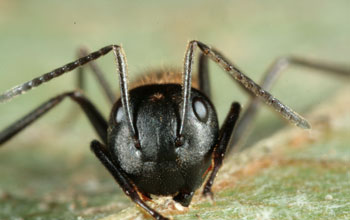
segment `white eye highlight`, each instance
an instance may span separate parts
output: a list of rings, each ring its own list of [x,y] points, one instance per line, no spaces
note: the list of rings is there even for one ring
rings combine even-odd
[[[196,116],[200,121],[205,122],[207,121],[208,115],[208,111],[206,106],[202,99],[198,98],[195,98],[192,103],[193,110]]]
[[[116,114],[115,119],[117,123],[120,123],[122,119],[124,114],[123,113],[123,108],[121,107],[119,107]]]

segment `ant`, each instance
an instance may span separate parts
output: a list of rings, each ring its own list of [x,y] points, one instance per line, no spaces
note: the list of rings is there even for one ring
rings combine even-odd
[[[66,92],[50,99],[5,129],[0,134],[0,146],[59,104],[63,100],[68,97],[79,105],[85,113],[102,142],[94,139],[91,143],[91,150],[114,178],[128,197],[155,219],[168,219],[146,204],[145,200],[150,200],[152,195],[173,196],[173,200],[184,206],[189,206],[195,191],[200,187],[207,177],[203,190],[203,196],[213,196],[211,189],[216,175],[221,166],[227,150],[231,150],[230,137],[235,144],[255,114],[261,101],[275,109],[281,116],[297,126],[306,129],[310,128],[309,123],[300,115],[274,97],[267,91],[280,73],[288,64],[292,64],[336,73],[344,76],[349,74],[349,70],[319,62],[313,62],[294,57],[290,57],[278,59],[267,72],[261,85],[259,86],[216,50],[199,41],[193,40],[188,43],[185,55],[183,74],[178,74],[167,76],[170,80],[166,80],[166,73],[160,73],[155,78],[161,79],[165,78],[165,83],[152,82],[129,90],[127,80],[127,64],[125,54],[121,46],[115,45],[106,46],[97,51],[85,55],[77,60],[11,89],[0,95],[0,104],[27,91],[77,68],[91,62],[112,51],[115,56],[120,86],[120,99],[115,101],[114,95],[97,69],[93,68],[95,74],[99,77],[99,81],[113,105],[108,123],[90,100],[79,90]],[[241,109],[240,103],[233,102],[220,129],[214,106],[210,100],[211,96],[209,79],[208,63],[209,59],[213,60],[235,80],[246,91],[254,97],[238,122]],[[192,78],[194,55],[197,48],[201,51],[198,72],[198,88],[192,87]]]

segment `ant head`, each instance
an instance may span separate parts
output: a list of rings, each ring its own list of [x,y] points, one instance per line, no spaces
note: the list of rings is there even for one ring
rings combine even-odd
[[[181,136],[181,144],[178,144],[178,137],[181,121],[182,106],[183,98],[181,85],[173,84],[163,84],[159,85],[148,85],[139,87],[130,91],[130,111],[133,119],[132,123],[135,130],[139,145],[139,147],[135,147],[134,136],[130,131],[121,100],[117,102],[112,110],[109,123],[108,136],[108,145],[112,154],[126,172],[130,174],[136,174],[143,171],[142,167],[148,162],[152,162],[155,166],[164,163],[172,162],[177,166],[202,166],[210,161],[210,155],[218,136],[218,124],[216,112],[212,104],[206,96],[197,90],[192,89],[190,97],[183,127],[183,132]]]

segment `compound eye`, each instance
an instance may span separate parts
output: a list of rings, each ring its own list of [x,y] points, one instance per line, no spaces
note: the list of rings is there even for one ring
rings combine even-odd
[[[115,115],[115,119],[116,123],[120,123],[122,120],[124,113],[123,114],[123,109],[120,105],[120,108],[119,106]]]
[[[203,121],[201,122],[206,122],[208,118],[208,110],[205,103],[204,103],[203,99],[199,98],[195,98],[192,103],[193,110],[198,120]]]

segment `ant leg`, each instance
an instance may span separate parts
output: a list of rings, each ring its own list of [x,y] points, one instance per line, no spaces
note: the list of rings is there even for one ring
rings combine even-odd
[[[241,108],[240,104],[235,102],[231,106],[230,110],[226,117],[225,121],[220,130],[219,137],[218,141],[215,147],[213,152],[213,156],[212,165],[213,169],[205,185],[202,193],[204,196],[208,196],[213,197],[213,192],[212,194],[211,188],[212,186],[217,173],[222,164],[228,145],[230,138],[231,137],[238,118],[240,113]]]
[[[90,68],[97,81],[100,85],[110,104],[113,104],[116,100],[116,96],[108,82],[104,76],[105,75],[95,62],[90,62],[89,65]],[[85,76],[84,71],[85,69],[86,68],[82,67],[78,69],[76,85],[78,89],[85,90]],[[89,53],[87,49],[81,47],[78,51],[78,57],[83,57],[88,56]]]
[[[74,91],[72,92],[67,92],[50,99],[11,125],[5,129],[0,133],[0,145],[3,144],[39,118],[59,104],[64,98],[69,97],[78,104],[83,110],[93,126],[99,136],[105,144],[107,140],[107,123],[105,119],[90,101],[86,98],[78,91]]]
[[[167,220],[168,218],[163,217],[163,216],[147,205],[140,197],[137,189],[133,184],[126,176],[123,171],[115,161],[114,162],[110,155],[111,154],[107,151],[106,147],[99,142],[95,140],[91,142],[91,149],[100,161],[110,173],[114,178],[116,181],[120,186],[126,195],[130,197],[133,202],[134,202],[142,208],[154,218],[158,220]]]
[[[203,54],[200,54],[199,61],[198,71],[199,85],[199,90],[205,94],[210,100],[211,97],[210,85],[209,78],[208,59],[208,57]]]
[[[298,66],[318,70],[322,73],[329,73],[342,78],[349,80],[350,78],[350,69],[343,66],[325,63],[326,62],[308,60],[308,59],[296,57],[282,57],[275,60],[265,73],[260,85],[264,90],[270,90],[272,86],[277,80],[284,70],[291,66]],[[252,125],[259,108],[262,102],[256,97],[252,97],[248,104],[246,109],[243,113],[238,123],[237,127],[233,136],[231,139],[229,146],[236,146],[234,151],[239,151],[249,134],[252,129]]]
[[[189,95],[190,88],[189,88],[189,82],[191,78],[191,68],[193,60],[193,53],[197,46],[199,47],[203,54],[207,56],[214,61],[222,68],[235,80],[240,83],[242,87],[243,87],[251,93],[260,98],[266,104],[270,106],[274,109],[283,117],[292,123],[302,128],[307,129],[311,127],[307,120],[305,119],[293,110],[281,102],[248,77],[227,59],[223,56],[217,51],[198,41],[190,41],[187,48],[185,55],[184,71],[185,75],[183,82],[183,95],[182,116],[180,128],[182,128],[183,121],[185,117],[184,116],[187,110]]]

